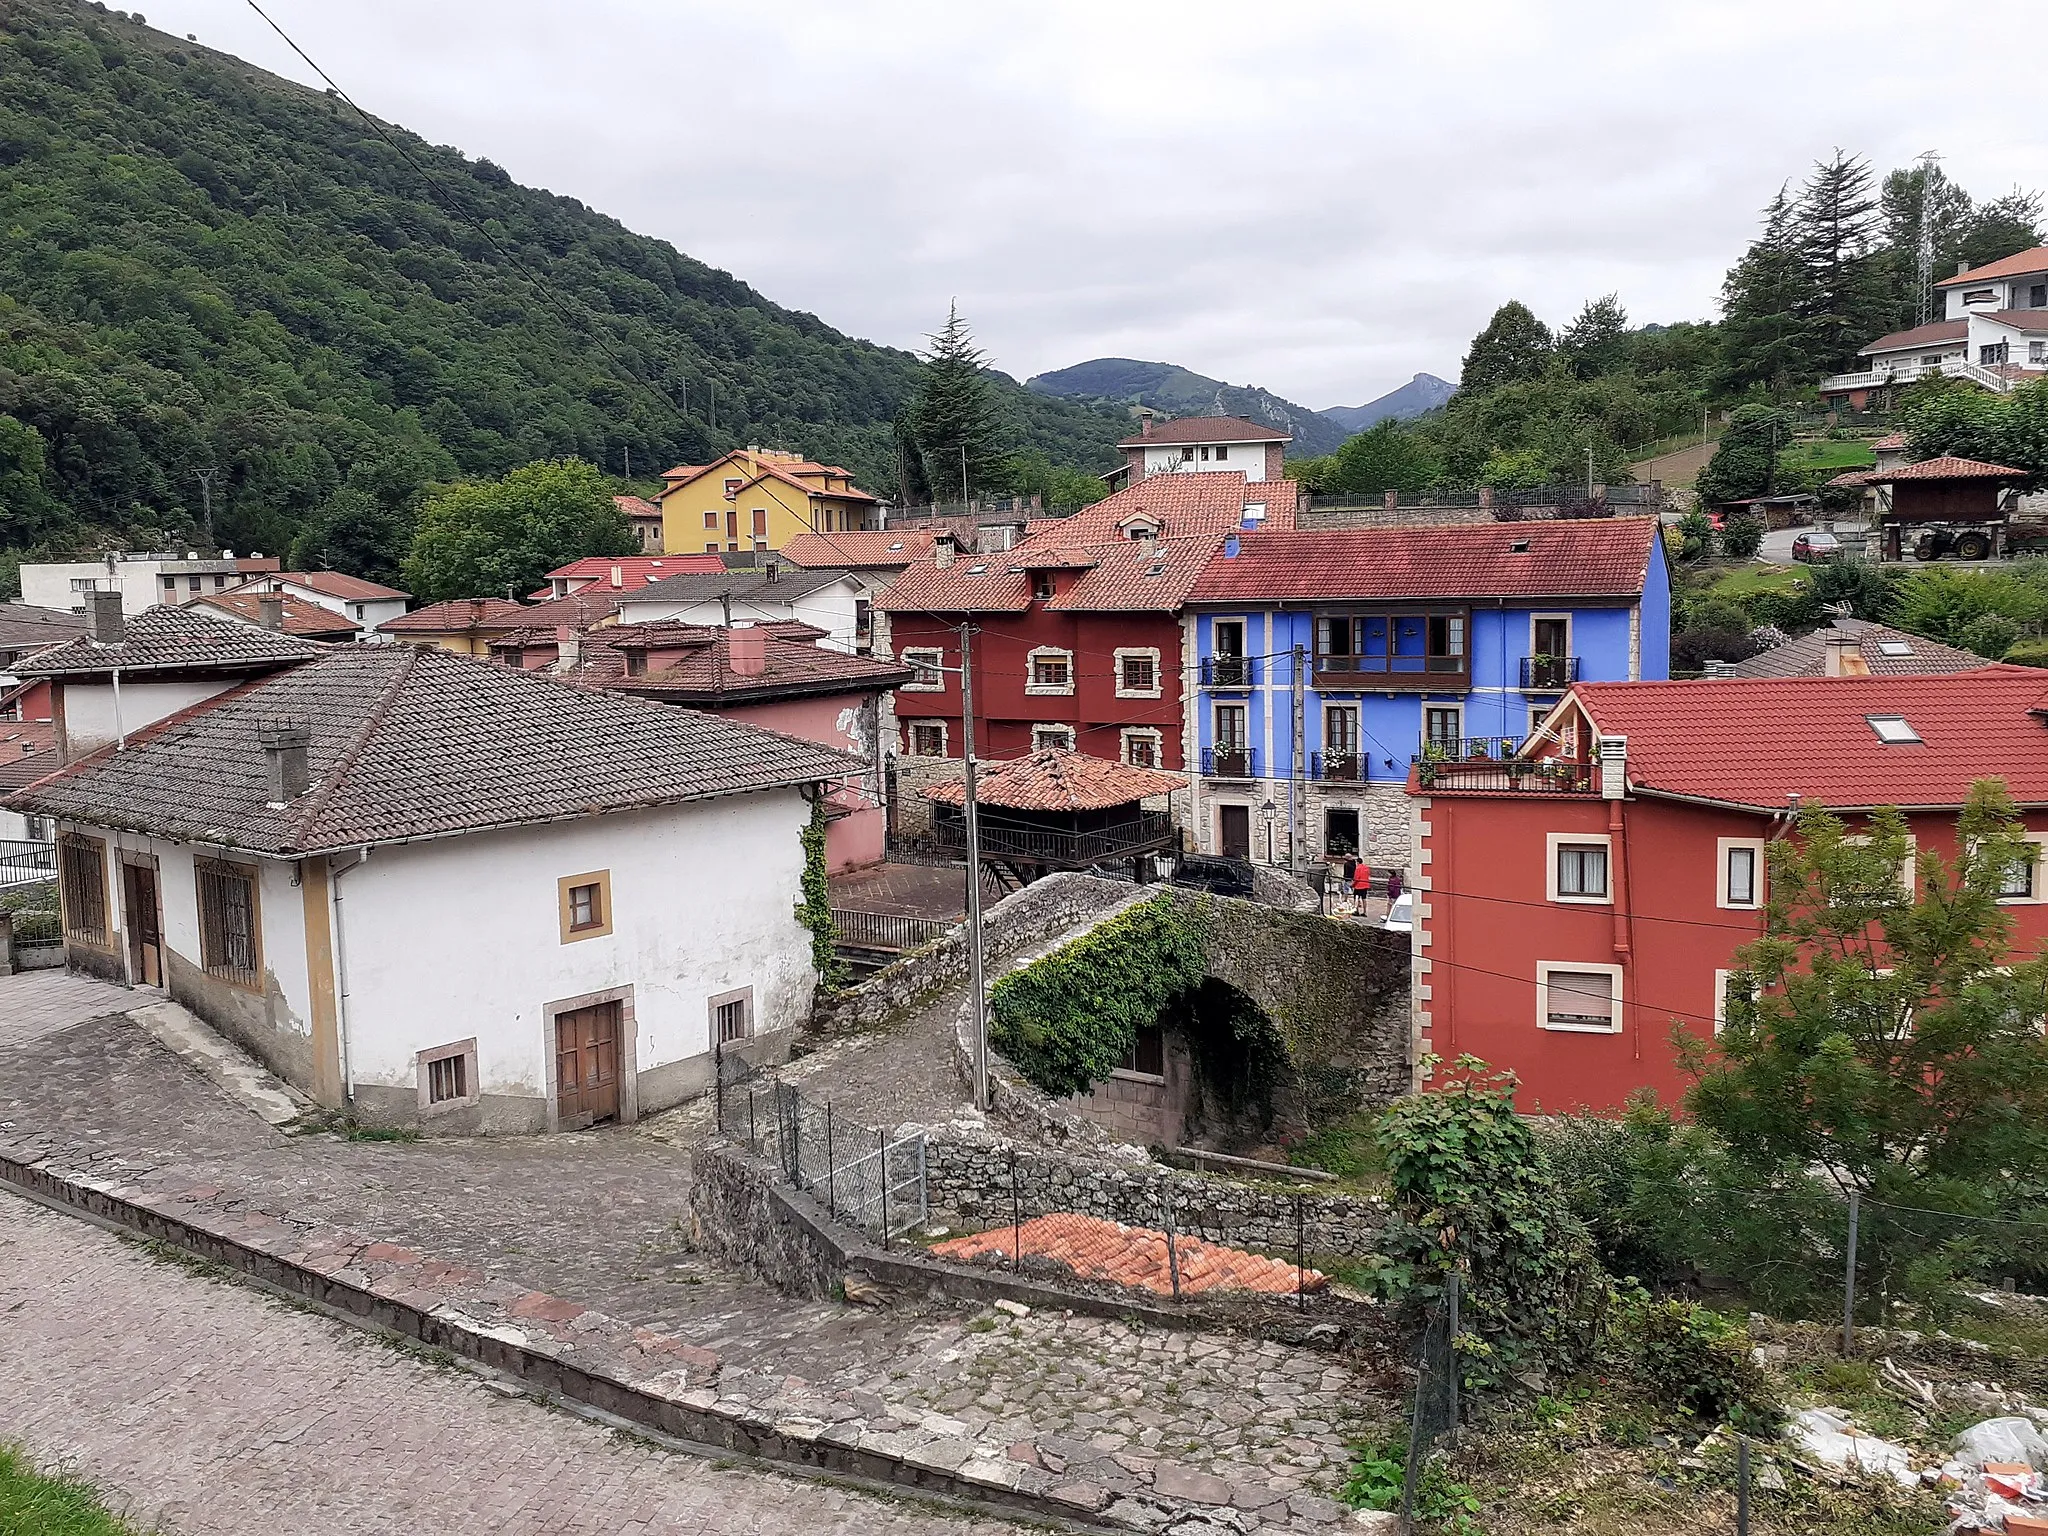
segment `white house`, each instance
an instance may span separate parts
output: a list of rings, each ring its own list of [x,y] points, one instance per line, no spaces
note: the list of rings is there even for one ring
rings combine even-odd
[[[380,625],[407,612],[411,594],[337,571],[274,572],[254,578],[229,591],[288,594],[342,615],[355,624],[361,642],[387,643],[391,637],[377,632]]]
[[[1284,479],[1283,453],[1292,436],[1285,430],[1239,417],[1200,417],[1158,420],[1146,415],[1139,435],[1120,440],[1118,446],[1125,456],[1125,465],[1103,477],[1115,492],[1139,480],[1159,473],[1242,472],[1248,482]]]
[[[157,603],[176,603],[206,593],[224,591],[255,574],[277,570],[280,561],[257,554],[238,558],[228,551],[209,557],[190,550],[183,555],[111,553],[92,560],[24,564],[19,568],[23,603],[71,613],[81,612],[91,591],[118,591],[127,613],[136,614]]]
[[[632,1118],[706,1089],[720,1042],[753,1053],[777,1049],[807,1010],[815,982],[808,932],[797,923],[810,796],[853,764],[847,755],[719,717],[612,694],[426,647],[341,645],[130,734],[13,797],[13,808],[55,820],[67,959],[77,970],[164,989],[313,1097],[366,1123],[456,1132],[536,1132]]]
[[[713,627],[794,620],[823,631],[821,645],[852,653],[867,646],[868,590],[859,575],[843,569],[807,569],[770,557],[756,567],[674,575],[618,598],[619,622],[631,624],[671,620]]]
[[[2006,392],[2032,378],[2048,376],[2048,247],[2037,247],[1973,269],[1965,266],[1936,285],[1943,299],[1943,318],[1879,338],[1861,350],[1859,370],[1831,377],[1817,387],[1833,403],[1863,408],[1872,389],[1908,383],[1935,373],[1964,378],[1996,392]]]

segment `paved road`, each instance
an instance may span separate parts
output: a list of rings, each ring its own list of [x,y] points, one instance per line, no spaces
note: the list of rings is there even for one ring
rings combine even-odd
[[[0,1439],[22,1442],[37,1465],[77,1470],[140,1527],[185,1536],[356,1536],[605,1530],[625,1536],[800,1536],[1017,1532],[1016,1526],[662,1451],[521,1399],[507,1399],[465,1373],[386,1346],[346,1326],[163,1259],[90,1226],[0,1192]]]

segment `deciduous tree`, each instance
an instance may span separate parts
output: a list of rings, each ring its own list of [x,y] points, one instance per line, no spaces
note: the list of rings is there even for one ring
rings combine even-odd
[[[1474,338],[1463,362],[1459,389],[1468,394],[1481,394],[1515,382],[1539,378],[1548,367],[1555,349],[1552,333],[1525,304],[1511,299],[1497,309],[1485,328]]]
[[[540,586],[548,570],[585,556],[630,554],[638,547],[630,529],[612,501],[613,483],[586,461],[566,459],[530,463],[497,480],[462,481],[439,491],[425,501],[403,570],[410,592],[425,601],[474,596],[522,595]]]

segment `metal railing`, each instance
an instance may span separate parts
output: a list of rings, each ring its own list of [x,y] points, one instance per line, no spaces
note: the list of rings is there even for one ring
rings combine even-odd
[[[52,880],[56,872],[56,844],[52,841],[0,839],[0,886],[13,886]]]
[[[1257,749],[1247,746],[1228,746],[1224,747],[1205,747],[1200,751],[1201,773],[1206,777],[1230,779],[1252,779],[1258,776]]]
[[[920,948],[950,933],[959,925],[957,920],[939,919],[834,907],[831,912],[838,942],[852,947],[900,953]]]
[[[1488,743],[1506,747],[1504,752],[1479,752],[1458,756],[1441,754],[1432,748],[1414,758],[1419,788],[1440,791],[1559,793],[1591,793],[1598,788],[1597,765],[1591,762],[1558,758],[1533,759],[1514,756],[1514,743],[1506,739],[1488,739]]]
[[[1364,782],[1368,777],[1369,756],[1355,751],[1311,754],[1311,776],[1316,779],[1334,782]]]
[[[1520,658],[1520,687],[1522,691],[1561,690],[1579,681],[1581,670],[1581,658],[1576,656],[1544,655],[1531,655]]]
[[[1419,684],[1425,681],[1442,683],[1450,690],[1469,682],[1468,662],[1464,656],[1318,654],[1314,656],[1314,668],[1319,686],[1325,683],[1340,688],[1362,686],[1347,680],[1368,677],[1382,680],[1375,687],[1395,679],[1413,679]]]
[[[1201,687],[1215,689],[1243,689],[1257,686],[1258,670],[1256,659],[1248,656],[1204,656],[1200,662]]]
[[[1127,856],[1169,842],[1174,834],[1171,813],[1163,811],[1140,811],[1135,818],[1108,827],[1070,832],[1058,830],[1005,825],[984,807],[978,833],[982,856],[1079,865]],[[932,824],[932,840],[937,847],[965,853],[966,839],[964,821],[948,820]]]
[[[1577,505],[1603,502],[1611,508],[1662,505],[1661,488],[1651,484],[1617,484],[1595,487],[1595,495],[1589,498],[1585,483],[1519,487],[1441,486],[1418,492],[1402,491],[1393,494],[1393,508],[1518,507]],[[1385,509],[1388,504],[1385,494],[1323,493],[1308,497],[1308,510]]]

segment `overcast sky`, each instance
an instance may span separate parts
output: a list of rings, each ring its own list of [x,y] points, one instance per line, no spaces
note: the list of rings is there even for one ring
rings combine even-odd
[[[1887,168],[1935,148],[1950,175],[1981,197],[2048,181],[2048,124],[2036,85],[1998,65],[2002,43],[2039,33],[2039,0],[1979,0],[1961,32],[1923,3],[1718,0],[1694,4],[1163,0],[1141,7],[1108,0],[901,0],[722,5],[666,0],[264,0],[267,9],[367,110],[610,214],[854,335],[915,348],[955,296],[996,365],[1020,378],[1102,355],[1166,360],[1318,408],[1369,400],[1424,370],[1455,379],[1465,344],[1500,301],[1518,296],[1555,324],[1590,296],[1618,290],[1634,321],[1711,317],[1722,278],[1777,184],[1841,144]],[[312,77],[241,0],[148,0],[149,21],[301,80]]]

